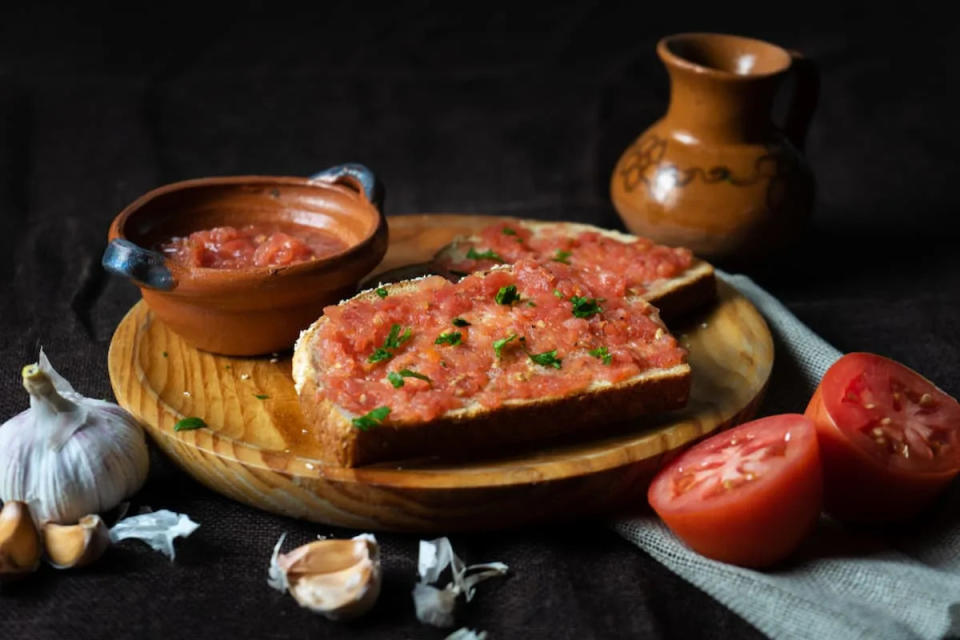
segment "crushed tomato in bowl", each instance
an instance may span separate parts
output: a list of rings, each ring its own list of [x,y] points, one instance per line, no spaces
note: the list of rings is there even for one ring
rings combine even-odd
[[[239,269],[252,267],[285,266],[332,255],[347,248],[347,244],[337,237],[318,228],[291,223],[274,223],[270,224],[252,224],[241,227],[223,226],[195,231],[186,236],[177,236],[159,245],[163,254],[185,266],[218,269]]]

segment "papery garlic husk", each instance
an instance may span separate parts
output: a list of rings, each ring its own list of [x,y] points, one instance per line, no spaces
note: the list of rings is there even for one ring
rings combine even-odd
[[[467,566],[455,553],[448,538],[444,537],[433,540],[421,540],[419,545],[418,566],[419,581],[414,587],[412,594],[417,618],[423,623],[439,627],[450,627],[454,625],[458,599],[462,594],[467,602],[473,598],[477,584],[493,577],[505,575],[509,569],[506,564],[499,562],[484,563]],[[439,581],[441,574],[450,567],[452,581],[442,588],[431,584]]]
[[[27,505],[18,501],[10,501],[5,503],[0,511],[0,581],[7,581],[21,578],[33,572],[38,568],[41,556],[41,539]]]
[[[42,533],[47,560],[54,567],[60,569],[79,568],[91,564],[100,558],[110,545],[110,535],[107,527],[99,515],[94,514],[82,517],[76,525],[64,525],[48,523],[43,526]]]
[[[24,367],[22,374],[24,386],[30,394],[30,408],[15,416],[0,426],[0,501],[18,500],[27,503],[36,522],[41,525],[48,522],[74,524],[84,515],[108,511],[138,490],[146,479],[149,459],[143,430],[131,415],[115,404],[82,396],[54,370],[41,349],[39,363]]]
[[[334,539],[320,540],[301,546],[286,554],[278,553],[283,538],[277,543],[271,563],[269,585],[281,590],[286,589],[300,605],[323,615],[332,620],[343,620],[357,617],[371,609],[379,596],[381,585],[381,572],[379,546],[374,536],[366,533],[350,539]]]

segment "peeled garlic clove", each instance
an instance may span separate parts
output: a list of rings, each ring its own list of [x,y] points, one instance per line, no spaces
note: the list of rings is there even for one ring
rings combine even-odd
[[[365,534],[349,540],[339,539],[320,540],[297,548],[286,554],[279,554],[276,558],[276,565],[285,576],[288,590],[301,606],[308,608],[333,620],[342,620],[359,616],[371,609],[378,598],[381,586],[381,571],[378,544],[373,536]]]
[[[28,508],[22,501],[7,501],[0,512],[0,581],[17,579],[35,571],[38,567],[41,555],[41,540]]]
[[[42,531],[47,558],[51,565],[59,569],[77,568],[91,564],[101,557],[110,543],[109,531],[99,515],[89,515],[80,519],[78,524],[74,525],[45,524]]]

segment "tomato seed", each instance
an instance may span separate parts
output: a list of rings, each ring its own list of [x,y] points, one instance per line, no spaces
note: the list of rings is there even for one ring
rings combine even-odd
[[[925,392],[920,398],[918,403],[921,407],[926,408],[931,408],[937,405],[933,398],[931,394]]]

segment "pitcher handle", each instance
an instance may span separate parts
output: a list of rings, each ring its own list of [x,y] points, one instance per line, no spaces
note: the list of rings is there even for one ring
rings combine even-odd
[[[808,129],[819,99],[820,87],[820,74],[818,65],[798,51],[790,49],[789,53],[792,59],[791,70],[796,78],[795,90],[784,122],[783,131],[798,150],[803,150]]]
[[[115,238],[109,242],[101,261],[103,267],[109,272],[126,277],[141,287],[166,291],[172,290],[176,284],[174,277],[165,264],[164,256],[158,252],[145,249],[127,239]]]
[[[336,184],[345,183],[352,188],[363,193],[367,200],[371,202],[381,212],[385,195],[383,186],[372,171],[364,165],[359,163],[346,163],[331,167],[310,176],[309,180],[320,180]]]

